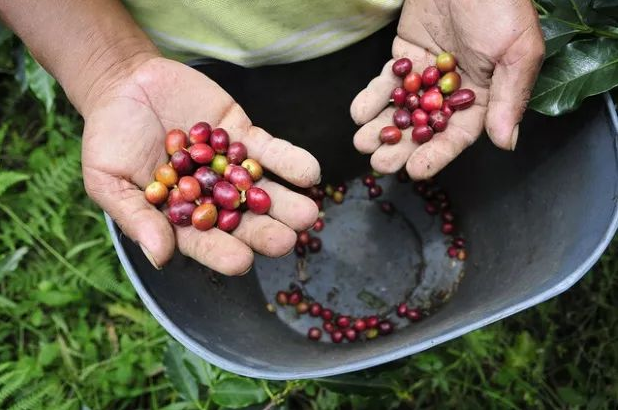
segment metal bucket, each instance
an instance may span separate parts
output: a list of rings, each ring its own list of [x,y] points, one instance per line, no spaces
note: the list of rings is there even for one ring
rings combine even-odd
[[[286,288],[295,278],[295,256],[272,260],[258,256],[253,271],[241,278],[226,278],[178,254],[160,272],[153,269],[136,245],[122,235],[117,226],[107,218],[114,245],[131,282],[148,309],[172,336],[205,360],[232,372],[256,378],[289,379],[322,377],[363,369],[414,354],[523,310],[565,291],[586,273],[602,253],[617,229],[616,198],[618,174],[616,146],[617,120],[610,96],[589,100],[577,112],[557,119],[528,113],[520,127],[519,145],[514,153],[500,151],[483,137],[436,178],[454,203],[470,252],[466,265],[447,262],[431,221],[424,219],[422,207],[410,194],[411,188],[393,182],[387,191],[399,211],[393,218],[382,215],[365,198],[357,185],[341,207],[327,210],[327,228],[321,234],[326,250],[309,260],[311,279],[306,286],[315,295],[325,297],[334,286],[339,294],[331,302],[361,315],[367,308],[357,294],[363,288],[393,301],[416,294],[423,302],[432,303],[437,289],[445,290],[450,300],[421,322],[398,329],[394,334],[367,342],[339,345],[309,341],[302,332],[308,324],[285,312],[269,313],[265,307],[277,289]],[[310,150],[321,162],[325,181],[350,181],[367,171],[368,159],[355,152],[350,139],[357,128],[349,118],[349,101],[378,71],[390,52],[392,26],[345,50],[307,62],[249,69],[212,61],[195,62],[194,67],[208,74],[234,96],[256,123],[273,134]],[[423,272],[416,263],[423,258]],[[429,251],[433,242],[439,251]]]

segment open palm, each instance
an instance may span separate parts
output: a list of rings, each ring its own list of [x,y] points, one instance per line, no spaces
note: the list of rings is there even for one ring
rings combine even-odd
[[[147,202],[141,190],[153,179],[153,173],[157,166],[167,161],[164,143],[166,131],[175,128],[187,130],[197,121],[207,121],[214,127],[223,127],[229,132],[231,141],[241,141],[247,146],[249,157],[256,159],[266,168],[290,182],[303,187],[313,186],[320,178],[319,164],[308,152],[282,140],[274,138],[262,129],[254,126],[244,112],[225,91],[204,75],[180,63],[158,57],[147,61],[131,74],[105,91],[86,115],[82,157],[84,181],[87,192],[118,224],[125,234],[138,243],[155,266],[161,266],[170,259],[177,244],[181,252],[218,271],[227,274],[239,274],[248,270],[253,262],[253,250],[269,256],[282,256],[292,249],[296,240],[295,230],[305,229],[312,225],[317,217],[318,209],[313,201],[265,178],[258,183],[272,197],[272,206],[268,215],[245,214],[239,226],[231,235],[215,228],[204,232],[190,227],[172,227],[161,212]]]
[[[485,127],[494,144],[503,149],[514,149],[518,135],[518,127],[543,58],[544,46],[537,15],[529,0],[406,0],[400,18],[397,35],[392,46],[393,59],[385,65],[380,75],[371,81],[368,86],[357,95],[351,106],[351,114],[356,123],[362,126],[354,137],[354,145],[360,152],[372,154],[371,161],[373,168],[382,173],[392,173],[405,166],[411,177],[421,179],[433,176],[476,140]],[[457,57],[462,76],[462,87],[475,90],[476,100],[473,106],[452,116],[447,130],[436,134],[432,140],[420,146],[413,142],[408,130],[400,143],[393,145],[381,144],[378,136],[381,128],[392,123],[393,107],[387,107],[392,89],[401,85],[401,80],[392,73],[391,66],[395,59],[408,56],[414,63],[414,70],[420,72],[426,67],[434,64],[436,55],[444,51],[452,52]]]

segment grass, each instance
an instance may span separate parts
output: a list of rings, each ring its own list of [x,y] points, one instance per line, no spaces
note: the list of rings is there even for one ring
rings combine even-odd
[[[112,247],[100,210],[86,197],[80,181],[80,120],[62,97],[53,100],[48,112],[12,75],[15,69],[0,50],[0,253],[0,409],[200,409],[239,408],[256,403],[259,408],[345,409],[430,408],[574,408],[607,409],[618,406],[618,309],[615,299],[618,289],[618,241],[614,241],[590,273],[568,292],[539,306],[421,354],[365,372],[325,380],[265,382],[235,376],[208,365],[174,343],[144,309],[124,275]]]

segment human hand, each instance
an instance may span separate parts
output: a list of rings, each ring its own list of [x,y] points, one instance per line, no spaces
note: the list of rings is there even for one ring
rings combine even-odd
[[[537,15],[530,0],[406,0],[399,22],[398,34],[393,43],[392,52],[394,58],[385,65],[380,75],[374,79],[356,96],[351,106],[351,114],[356,123],[362,126],[354,137],[354,145],[360,152],[371,154],[371,166],[380,173],[392,173],[405,166],[412,179],[423,179],[433,176],[476,140],[484,127],[495,146],[512,151],[516,144],[520,122],[543,58],[544,44]],[[455,113],[449,121],[448,128],[423,145],[414,144],[407,129],[398,145],[381,145],[378,135],[381,128],[392,123],[393,107],[387,107],[392,89],[401,85],[401,79],[392,74],[391,67],[396,58],[407,57],[414,62],[414,71],[421,72],[426,66],[434,64],[436,55],[444,51],[452,52],[456,57],[462,76],[462,88],[472,89],[476,94],[475,104],[467,110]]]
[[[245,214],[239,227],[230,234],[215,228],[201,232],[191,227],[171,226],[164,214],[146,201],[142,189],[152,180],[155,168],[168,160],[164,145],[166,131],[175,128],[187,130],[197,121],[208,121],[213,127],[223,127],[229,132],[231,141],[241,141],[247,146],[249,157],[256,159],[266,168],[295,185],[309,187],[317,183],[321,175],[318,161],[306,151],[283,140],[274,138],[265,131],[253,125],[242,109],[222,88],[202,74],[180,63],[159,57],[152,57],[142,62],[129,72],[116,76],[106,84],[97,86],[90,94],[87,105],[82,109],[85,120],[82,157],[84,182],[87,192],[116,222],[125,234],[140,245],[153,265],[160,267],[170,259],[177,244],[180,252],[215,270],[229,275],[242,274],[250,268],[253,262],[253,251],[273,257],[285,255],[292,249],[296,241],[296,230],[308,229],[317,218],[318,210],[313,201],[274,182],[262,179],[257,185],[266,190],[272,199],[272,205],[268,215]]]

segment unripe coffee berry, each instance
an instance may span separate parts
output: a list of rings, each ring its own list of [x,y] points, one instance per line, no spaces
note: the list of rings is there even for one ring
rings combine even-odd
[[[252,159],[247,159],[242,162],[241,166],[247,170],[251,176],[254,182],[260,180],[263,174],[263,169],[262,167],[256,160]]]
[[[443,73],[455,71],[457,62],[453,54],[447,52],[443,52],[437,56],[436,61],[436,67]]]
[[[223,175],[228,165],[228,162],[226,156],[221,154],[216,154],[218,155],[215,155],[210,165],[211,168],[217,173],[221,175]]]
[[[163,183],[158,181],[154,181],[147,186],[145,190],[145,196],[148,202],[154,205],[159,205],[163,203],[167,200],[168,196],[168,189]]]
[[[164,184],[168,188],[170,188],[177,184],[178,180],[178,174],[175,169],[171,166],[167,164],[162,164],[155,170],[155,180],[160,182]]]
[[[461,77],[458,73],[453,71],[454,72],[449,72],[443,75],[438,82],[438,86],[443,94],[450,94],[454,92],[460,88],[461,84]]]

